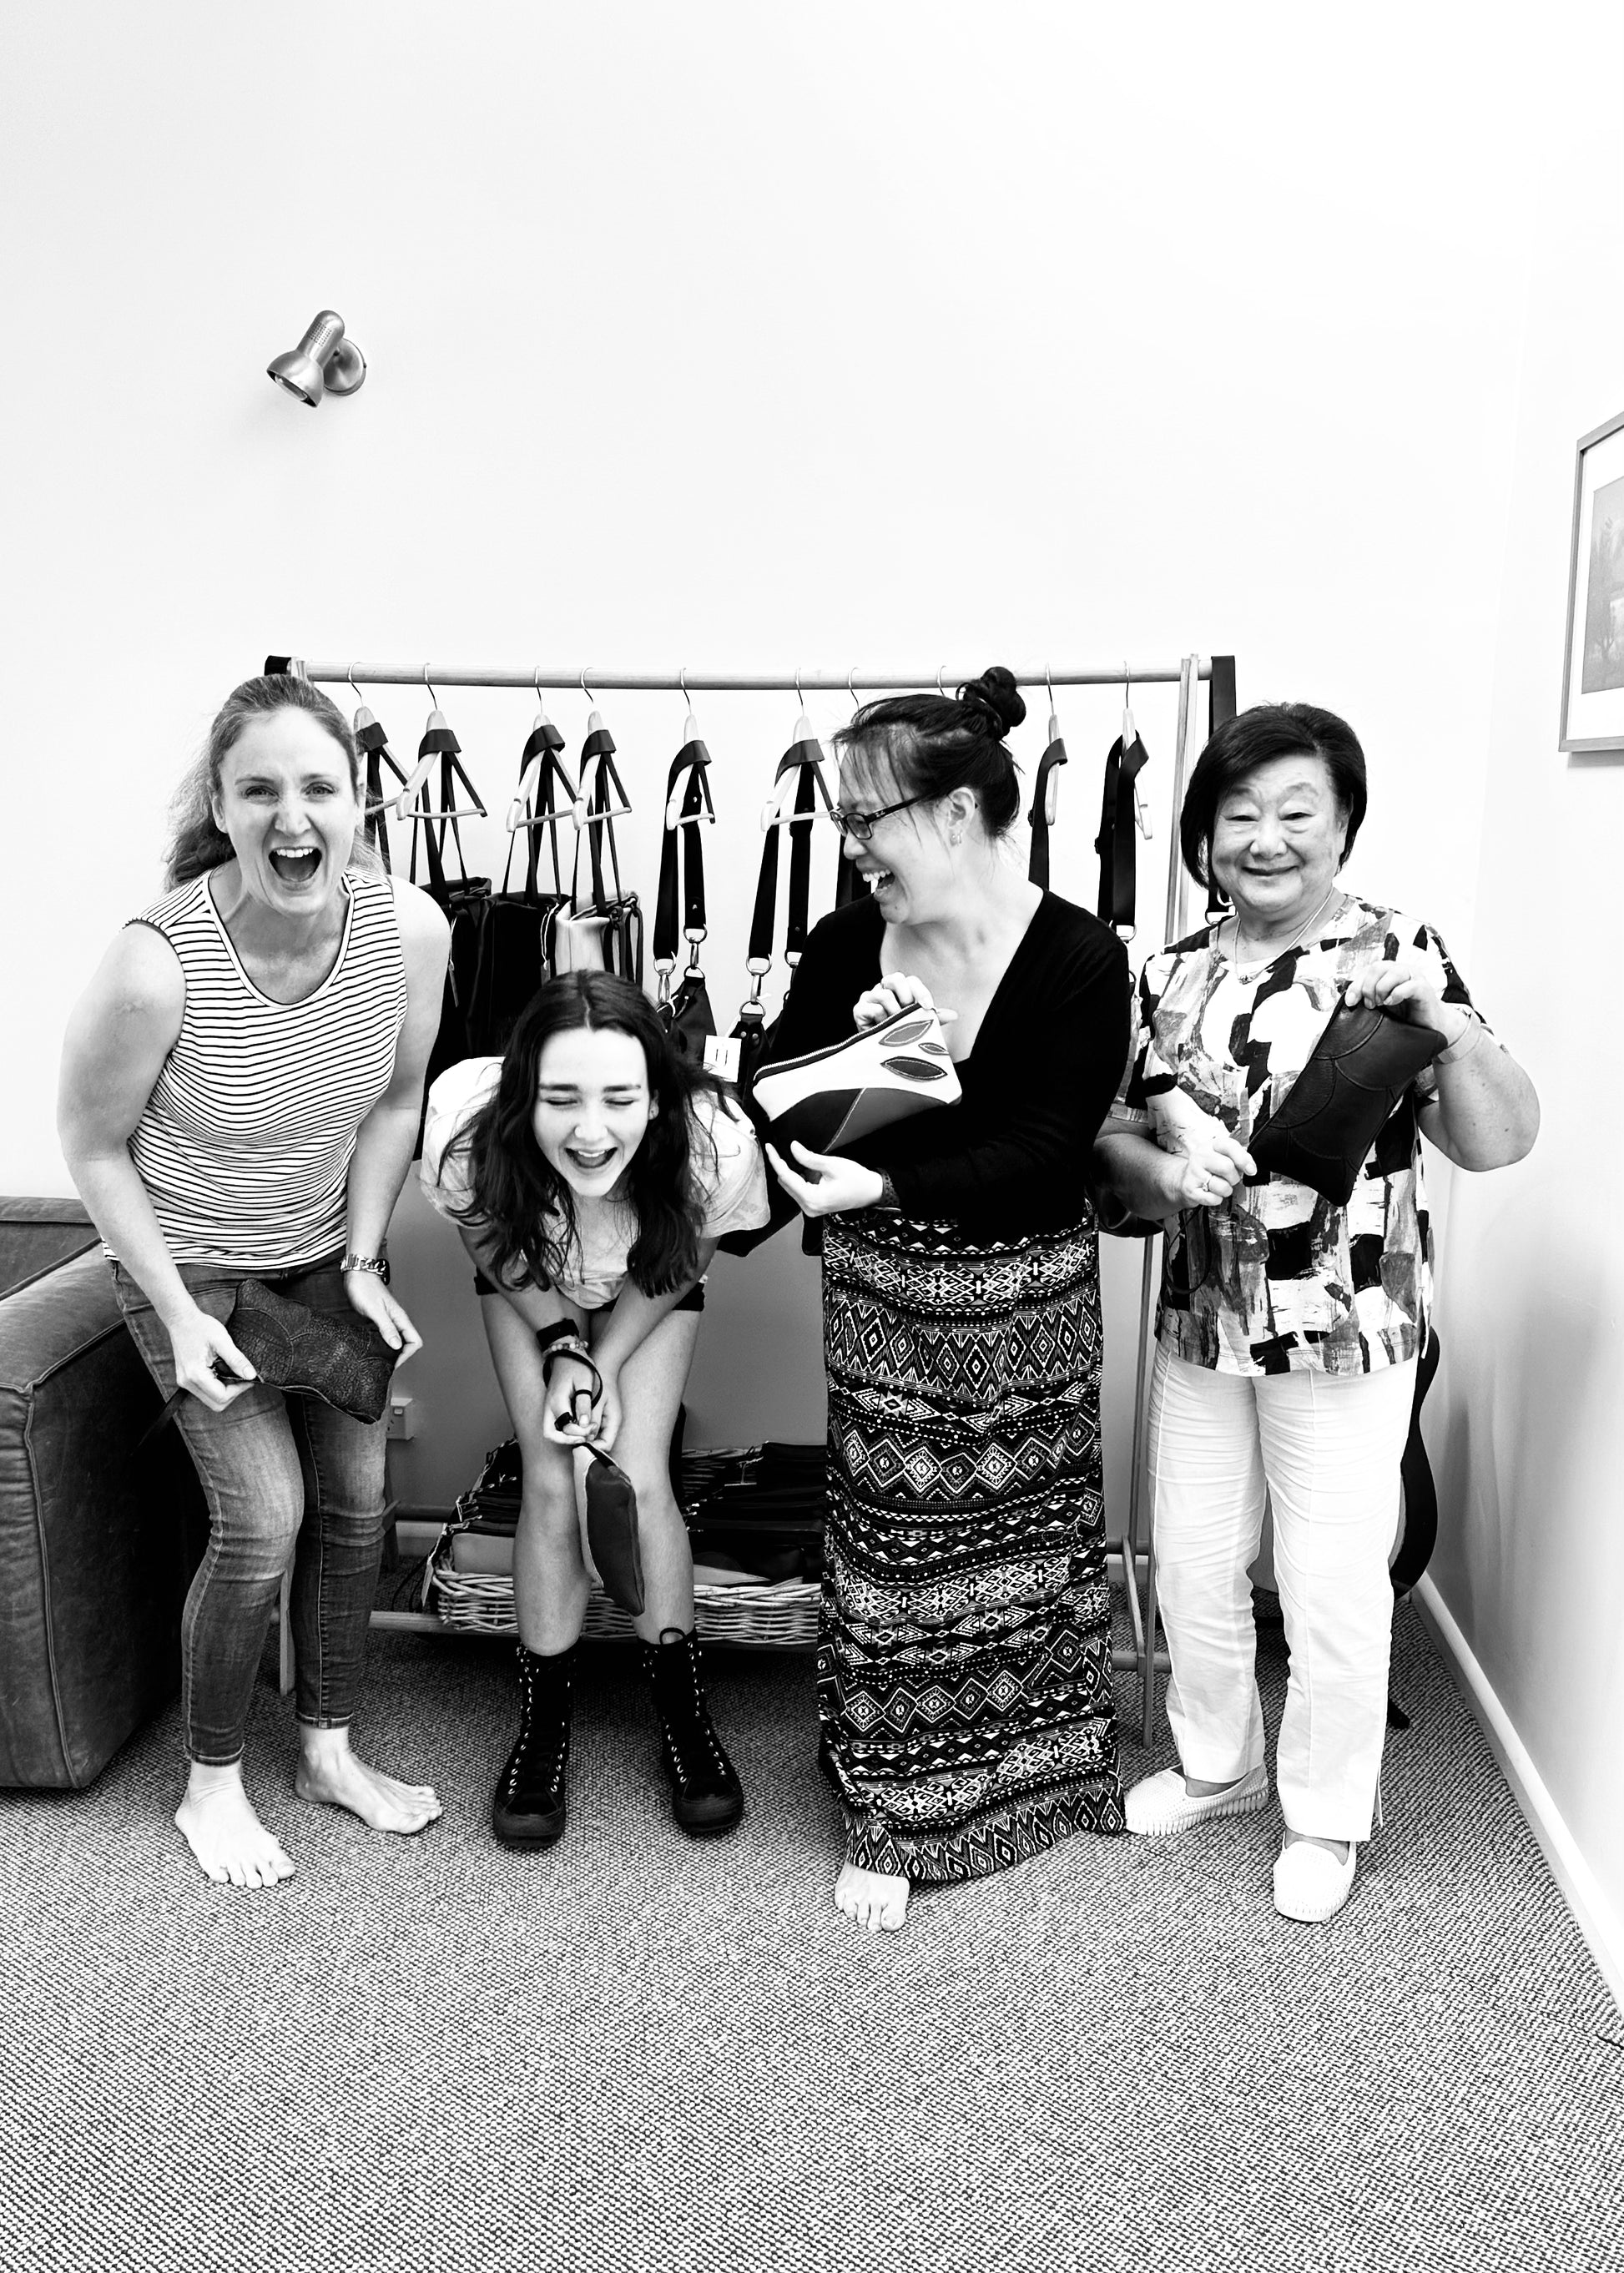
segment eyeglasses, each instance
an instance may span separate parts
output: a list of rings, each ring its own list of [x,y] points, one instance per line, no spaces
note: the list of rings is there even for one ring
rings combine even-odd
[[[923,801],[929,801],[929,793],[921,793],[882,808],[868,811],[834,806],[829,809],[829,818],[843,835],[848,835],[860,844],[869,842],[876,823],[891,814]]]

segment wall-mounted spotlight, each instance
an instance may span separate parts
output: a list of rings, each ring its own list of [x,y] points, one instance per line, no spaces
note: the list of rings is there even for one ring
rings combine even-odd
[[[327,392],[339,397],[350,394],[361,386],[367,369],[359,348],[344,335],[344,319],[332,310],[324,310],[316,316],[292,352],[277,356],[267,367],[267,375],[279,386],[313,409]]]

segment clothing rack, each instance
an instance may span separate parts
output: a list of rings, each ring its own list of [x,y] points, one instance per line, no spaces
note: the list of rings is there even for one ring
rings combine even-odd
[[[950,671],[944,664],[914,671],[791,671],[787,674],[680,669],[673,674],[574,668],[436,667],[430,663],[383,664],[267,656],[266,673],[285,672],[335,686],[421,686],[432,698],[440,686],[543,691],[578,690],[590,700],[600,691],[681,694],[744,693],[844,694],[855,704],[860,694],[936,687],[944,692],[981,675],[978,670]],[[1202,682],[1209,686],[1207,732],[1236,714],[1236,657],[1192,655],[1174,664],[1116,663],[1024,668],[1011,672],[1018,686],[1028,687],[1138,686],[1176,683],[1179,687],[1178,717],[1167,814],[1169,864],[1163,939],[1178,938],[1187,926],[1187,881],[1177,856],[1176,833],[1188,761],[1207,737],[1198,734],[1195,689]],[[1142,1740],[1151,1740],[1158,1672],[1169,1661],[1157,1646],[1155,1560],[1143,1487],[1151,1337],[1158,1275],[1154,1238],[1146,1240],[1141,1274],[1128,1516],[1119,1549],[1132,1637],[1132,1648],[1120,1654],[1120,1669],[1133,1669],[1141,1680]],[[1141,1604],[1139,1582],[1142,1565],[1145,1592]]]
[[[946,665],[932,665],[914,672],[793,672],[786,674],[720,673],[680,668],[677,673],[651,674],[578,669],[437,668],[429,664],[385,665],[274,656],[267,658],[267,671],[287,671],[317,682],[390,685],[547,690],[578,689],[590,696],[598,690],[680,693],[763,692],[838,694],[956,686],[981,675],[978,670],[949,672]],[[1063,686],[1177,683],[1184,664],[1142,665],[1125,661],[1101,666],[1035,667],[1013,673],[1018,686]],[[1196,657],[1196,677],[1207,682],[1228,668],[1232,686],[1233,657]]]

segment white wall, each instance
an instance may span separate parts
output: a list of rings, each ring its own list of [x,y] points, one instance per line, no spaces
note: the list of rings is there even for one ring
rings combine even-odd
[[[34,2],[7,11],[4,295],[33,344],[8,362],[4,682],[11,761],[1,923],[11,1102],[0,1136],[5,1189],[64,1190],[49,1106],[63,1016],[115,924],[155,889],[163,798],[222,694],[269,649],[381,658],[747,667],[1238,654],[1242,697],[1306,696],[1346,711],[1367,742],[1376,801],[1354,878],[1469,934],[1522,307],[1503,281],[1526,243],[1527,84],[1562,52],[1563,17],[1506,27],[1461,9],[1367,8],[1357,22],[1295,7],[831,6],[284,6],[276,11]],[[724,1273],[693,1390],[700,1436],[816,1435],[819,1392],[812,1276],[787,1242]],[[397,1237],[407,1291],[436,1338],[416,1377],[425,1427],[399,1470],[409,1498],[446,1498],[501,1426],[448,1242],[408,1203]],[[709,959],[719,1004],[739,997],[755,818],[793,703],[703,703],[733,885]],[[343,311],[371,361],[363,392],[312,414],[270,387],[262,368],[323,303]],[[1062,701],[1071,754],[1056,881],[1091,898],[1093,810],[1116,706],[1103,694]],[[643,809],[635,858],[651,889],[654,790],[679,737],[679,703],[605,702]],[[447,700],[477,776],[500,799],[531,709],[516,696]],[[1138,707],[1164,786],[1175,698],[1165,689]],[[422,698],[375,697],[400,746],[416,743]],[[1129,1341],[1114,1301],[1113,1411]],[[573,744],[585,705],[555,706]]]
[[[1624,1093],[1613,1009],[1624,825],[1624,755],[1565,757],[1557,747],[1575,449],[1578,436],[1624,409],[1624,310],[1616,284],[1624,172],[1618,96],[1624,81],[1624,19],[1596,9],[1583,78],[1606,94],[1605,131],[1575,131],[1541,183],[1528,300],[1507,546],[1495,648],[1485,829],[1470,977],[1490,1017],[1508,1036],[1538,1085],[1545,1126],[1529,1161],[1490,1179],[1456,1178],[1440,1291],[1445,1353],[1430,1428],[1443,1503],[1435,1584],[1522,1759],[1522,1779],[1545,1806],[1545,1827],[1624,1994],[1624,1482],[1623,1218],[1613,1188]]]

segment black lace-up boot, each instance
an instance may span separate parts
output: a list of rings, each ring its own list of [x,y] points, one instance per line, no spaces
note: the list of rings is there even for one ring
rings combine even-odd
[[[693,1835],[718,1834],[734,1829],[743,1813],[743,1794],[737,1776],[712,1724],[703,1686],[696,1633],[665,1627],[658,1645],[642,1644],[645,1664],[650,1676],[662,1735],[662,1763],[672,1787],[673,1816],[680,1827]]]
[[[566,1774],[570,1740],[571,1682],[577,1648],[545,1655],[532,1652],[517,1644],[520,1702],[519,1733],[492,1797],[492,1821],[495,1837],[506,1846],[538,1849],[555,1842],[566,1824]]]

